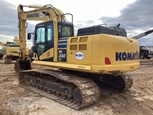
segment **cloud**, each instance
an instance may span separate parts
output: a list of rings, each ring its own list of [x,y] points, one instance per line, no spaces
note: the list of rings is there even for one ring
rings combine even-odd
[[[136,0],[135,2],[128,5],[123,9],[120,11],[120,15],[117,17],[101,17],[100,19],[102,22],[107,23],[107,24],[112,26],[117,24],[120,23],[121,23],[121,26],[123,27],[128,31],[126,32],[137,34],[137,32],[134,33],[134,30],[141,30],[145,31],[150,29],[153,28],[153,18],[152,20],[153,15],[152,10],[153,12],[153,4],[152,0]]]
[[[12,41],[14,37],[14,36],[18,36],[18,24],[17,11],[17,7],[14,5],[6,1],[2,0],[1,0],[0,15],[1,15],[0,20],[0,40],[5,41],[9,40],[10,39]],[[27,32],[33,32],[34,28],[34,25],[29,23],[28,24]]]
[[[82,28],[95,25],[97,23],[93,20],[89,20],[85,21],[76,21],[76,23],[74,25],[75,34],[77,34],[77,30],[80,28]]]
[[[14,37],[12,36],[10,36],[6,35],[8,36],[1,34],[0,35],[0,42],[6,43],[4,42],[9,41],[13,41]]]
[[[134,36],[138,34],[139,32],[143,32],[149,29],[153,28],[153,18],[152,20],[153,15],[152,10],[153,12],[153,4],[152,0],[137,0],[134,2],[132,2],[134,0],[131,0],[132,4],[125,5],[125,1],[118,1],[120,4],[115,5],[115,1],[110,7],[106,7],[105,10],[102,10],[101,6],[102,5],[97,2],[96,3],[96,7],[91,9],[81,9],[85,7],[82,3],[82,7],[79,3],[73,1],[74,6],[71,6],[73,10],[70,12],[76,14],[73,16],[77,17],[77,20],[82,20],[80,21],[74,21],[75,33],[77,33],[77,29],[80,28],[90,26],[97,24],[105,23],[109,26],[113,26],[119,24],[117,23],[121,23],[121,27],[125,28],[128,34],[128,36]],[[10,36],[18,36],[18,30],[17,25],[18,27],[17,12],[17,6],[8,2],[4,1],[6,0],[1,0],[0,15],[1,15],[0,22],[0,40],[4,39],[5,41],[5,36],[8,36],[6,37],[12,39],[15,38]],[[99,15],[103,15],[110,14],[106,16],[108,16],[114,14],[116,14],[115,9],[119,9],[119,7],[120,7],[124,8],[122,9],[117,17],[106,17],[102,16],[99,20],[102,22],[98,23],[100,22],[97,23],[98,19]],[[53,6],[56,6],[62,10],[62,11],[67,12],[69,11],[69,8],[62,7],[62,5],[57,2],[52,2],[54,3],[58,3]],[[28,23],[27,33],[28,32],[33,32],[34,28],[33,24]],[[144,42],[149,42],[149,39],[153,38],[153,35],[150,35],[142,38],[144,38],[144,40],[140,39]],[[28,3],[32,2],[29,0],[24,3]],[[36,4],[40,5],[40,1]],[[106,4],[105,3],[104,7],[108,5]],[[75,10],[78,9],[78,5],[80,10]],[[110,4],[109,0],[107,4]],[[85,22],[86,19],[91,19],[86,21]],[[94,19],[97,18],[97,20]],[[80,15],[83,14],[82,16]]]

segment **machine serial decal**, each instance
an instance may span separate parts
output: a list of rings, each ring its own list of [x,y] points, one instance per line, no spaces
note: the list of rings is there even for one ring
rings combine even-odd
[[[139,54],[136,50],[136,52],[116,52],[116,61],[120,61],[133,60],[138,60],[139,58]]]
[[[58,61],[66,62],[66,49],[59,49],[58,52]]]

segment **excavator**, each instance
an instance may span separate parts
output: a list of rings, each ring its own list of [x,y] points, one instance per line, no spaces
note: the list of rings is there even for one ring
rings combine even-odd
[[[5,53],[6,48],[6,44],[1,42],[0,43],[0,60],[3,59],[3,55],[4,56],[6,52]]]
[[[18,59],[19,57],[19,39],[16,35],[14,38],[14,41],[13,42],[7,41],[6,43],[5,56],[4,61],[5,59],[5,64],[11,64],[12,62],[13,61]],[[30,49],[26,48],[26,53],[27,57],[29,54],[29,50]]]
[[[64,13],[59,9],[49,4],[43,6],[23,5],[20,4],[17,9],[18,19],[19,36],[20,52],[20,57],[15,62],[14,69],[18,74],[19,85],[24,88],[44,96],[68,107],[78,110],[93,104],[99,100],[100,94],[101,84],[105,83],[119,91],[125,91],[130,89],[133,83],[133,78],[125,72],[133,71],[139,68],[140,64],[139,59],[139,45],[138,41],[134,38],[130,38],[126,36],[125,30],[120,28],[119,25],[115,27],[107,27],[100,25],[98,25],[86,28],[79,28],[77,35],[74,35],[73,15],[70,13]],[[43,21],[35,25],[34,33],[27,33],[27,39],[29,40],[33,38],[34,45],[33,48],[33,61],[29,60],[26,55],[26,34],[27,20],[38,21]],[[59,69],[49,69],[45,68],[41,69],[32,68],[33,64],[36,65],[46,66]],[[68,22],[65,15],[69,15],[72,17],[72,21]],[[30,10],[24,12],[24,7],[28,7]],[[143,35],[146,35],[152,32],[153,30],[144,33]]]

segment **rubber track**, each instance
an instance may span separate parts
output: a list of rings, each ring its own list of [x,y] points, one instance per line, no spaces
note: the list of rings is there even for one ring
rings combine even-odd
[[[71,100],[65,100],[60,97],[53,95],[38,89],[32,87],[24,84],[20,84],[20,86],[32,91],[39,94],[44,96],[55,101],[60,103],[66,106],[77,110],[90,105],[98,101],[98,100],[100,96],[100,92],[99,88],[95,82],[91,80],[86,78],[82,78],[74,75],[61,72],[41,70],[25,70],[27,71],[22,71],[19,75],[21,76],[31,74],[29,75],[33,75],[30,73],[38,73],[42,75],[43,74],[53,76],[57,78],[66,82],[72,83],[77,86],[79,90],[80,90],[82,94],[82,99],[83,97],[81,104],[79,105],[80,104],[76,104]]]

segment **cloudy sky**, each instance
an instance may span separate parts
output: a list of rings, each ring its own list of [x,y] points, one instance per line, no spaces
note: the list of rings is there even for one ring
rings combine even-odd
[[[19,4],[28,5],[42,5],[51,4],[56,7],[63,11],[65,13],[72,13],[74,17],[74,23],[76,32],[78,30],[77,29],[82,27],[91,26],[95,24],[100,24],[105,23],[109,26],[114,26],[120,23],[121,27],[125,28],[127,32],[129,37],[131,37],[147,30],[152,29],[153,29],[153,4],[152,0],[94,0],[90,1],[84,0],[50,0],[37,0],[37,2],[35,2],[35,0],[0,0],[0,41],[4,42],[10,40],[8,41],[13,41],[14,36],[18,36],[18,30],[17,25],[18,27],[17,18],[17,7]],[[147,36],[140,39],[139,40],[141,45],[153,45],[153,32],[152,34]],[[33,32],[35,23],[33,22],[29,22],[28,20],[28,25],[27,32]],[[68,21],[71,21],[70,17],[67,17]]]

